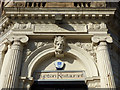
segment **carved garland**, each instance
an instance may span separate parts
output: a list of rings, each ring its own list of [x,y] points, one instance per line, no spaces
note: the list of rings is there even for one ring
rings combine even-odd
[[[96,52],[97,46],[92,44],[93,43],[86,43],[76,42],[75,45],[83,49],[89,53],[90,53],[90,55],[95,59],[93,60],[97,61]]]

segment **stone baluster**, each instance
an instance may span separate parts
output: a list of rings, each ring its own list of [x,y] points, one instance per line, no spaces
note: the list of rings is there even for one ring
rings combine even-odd
[[[39,7],[39,3],[37,1],[36,6],[37,7]]]
[[[21,36],[17,37],[18,36],[14,37],[12,43],[13,41],[13,44],[9,46],[9,48],[6,55],[4,59],[5,60],[4,64],[6,61],[6,66],[5,64],[4,69],[1,71],[2,76],[4,79],[2,81],[2,85],[1,83],[2,87],[3,88],[16,88],[18,87],[18,83],[20,71],[21,62],[22,54],[22,50],[23,46],[22,48],[22,43],[26,43],[28,41],[28,37],[27,36],[23,36],[19,37]],[[5,69],[7,70],[3,71]]]
[[[34,7],[34,4],[36,3],[32,2],[32,6],[30,7]]]
[[[81,3],[81,7],[84,7],[84,3],[82,1]]]
[[[101,88],[115,88],[115,84],[113,74],[112,68],[110,60],[110,58],[108,50],[107,43],[112,43],[112,38],[109,36],[94,36],[93,35],[92,40],[94,43],[98,43],[97,52],[96,51],[97,57],[97,63],[100,75],[100,80]]]
[[[29,2],[27,2],[27,7],[31,7],[29,5]]]

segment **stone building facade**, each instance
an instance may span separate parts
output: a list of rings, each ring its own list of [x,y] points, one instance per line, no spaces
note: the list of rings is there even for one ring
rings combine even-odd
[[[40,88],[44,88],[48,87],[52,90],[55,88],[66,88],[67,85],[71,86],[72,90],[76,90],[72,88],[87,88],[85,89],[92,88],[119,88],[120,82],[120,73],[119,69],[120,63],[119,57],[120,51],[119,26],[120,21],[119,14],[119,2],[75,2],[69,1],[65,2],[49,2],[42,0],[39,2],[1,2],[1,10],[2,14],[0,20],[0,89],[5,88],[21,88],[34,89],[36,86]],[[57,87],[51,87],[49,86],[56,86]]]

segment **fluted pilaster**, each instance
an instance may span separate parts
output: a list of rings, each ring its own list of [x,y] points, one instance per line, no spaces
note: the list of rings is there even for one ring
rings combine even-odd
[[[0,44],[0,74],[1,72],[2,67],[4,56],[5,52],[7,49],[7,45],[5,41],[4,43]]]
[[[113,73],[111,65],[110,58],[107,46],[107,43],[112,43],[112,38],[109,36],[94,36],[93,35],[92,40],[94,43],[98,43],[97,51],[96,55],[97,53],[97,63],[100,75],[101,88],[115,88],[115,85]]]
[[[22,37],[14,37],[11,39],[13,43],[11,44],[13,45],[10,45],[8,50],[6,54],[4,60],[6,61],[3,63],[6,63],[6,66],[5,64],[3,69],[1,73],[4,79],[3,80],[1,86],[2,84],[2,88],[16,88],[18,87],[18,83],[20,71],[21,61],[22,55],[21,51],[22,53],[22,47],[23,49],[22,44],[23,43],[24,43],[28,41],[28,37],[26,36]],[[3,71],[5,69],[7,70]]]
[[[9,60],[11,49],[10,45],[8,45],[8,49],[6,54],[5,55],[2,67],[0,77],[0,90],[3,88],[4,81],[5,81],[7,76],[8,68],[7,68],[9,64]]]

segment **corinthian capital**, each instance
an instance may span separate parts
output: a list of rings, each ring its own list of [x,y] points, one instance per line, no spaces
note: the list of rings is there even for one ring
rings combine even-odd
[[[108,35],[106,36],[102,35],[104,36],[98,35],[96,35],[91,38],[92,42],[96,43],[103,42],[112,43],[113,42],[112,37]]]

